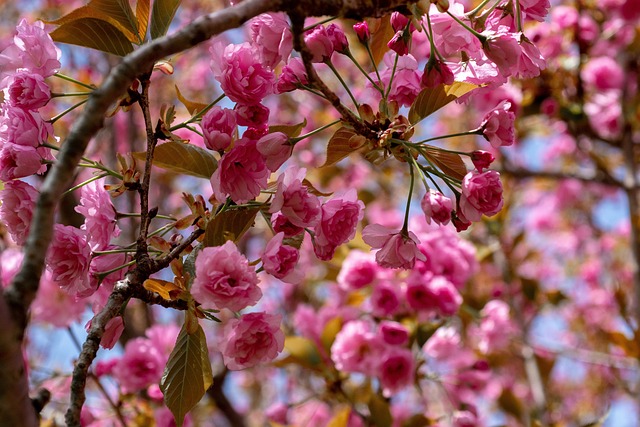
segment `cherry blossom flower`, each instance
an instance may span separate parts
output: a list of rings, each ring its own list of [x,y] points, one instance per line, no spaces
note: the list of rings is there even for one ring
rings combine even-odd
[[[332,40],[327,33],[326,28],[322,25],[317,25],[310,31],[305,34],[304,39],[306,45],[308,49],[312,54],[312,58],[311,61],[317,63],[328,61],[332,56],[334,49]]]
[[[486,115],[481,125],[483,136],[490,142],[493,147],[497,148],[501,146],[511,146],[515,141],[515,130],[514,125],[515,119],[515,115],[511,108],[512,104],[508,101],[502,101],[495,109]]]
[[[451,218],[451,212],[453,209],[453,202],[447,197],[435,190],[429,189],[421,201],[421,206],[428,224],[431,224],[431,219],[433,219],[435,223],[442,225],[448,224]]]
[[[61,66],[59,59],[61,54],[60,50],[56,47],[47,31],[45,31],[43,22],[38,21],[33,24],[28,24],[24,18],[16,28],[17,32],[13,39],[13,44],[11,44],[0,53],[0,81],[4,78],[6,74],[10,74],[17,69],[23,68],[32,73],[36,73],[46,77],[53,75]]]
[[[89,268],[91,257],[91,251],[85,231],[71,226],[56,224],[54,227],[54,237],[48,251],[46,262],[47,269],[51,272],[53,280],[67,292],[72,295],[76,295],[79,297],[85,297],[94,293],[96,289],[91,287],[89,277]]]
[[[341,194],[337,194],[330,200],[322,205],[322,209],[320,222],[315,226],[314,250],[319,259],[324,260],[328,260],[332,258],[336,248],[340,245],[354,238],[358,223],[362,220],[364,213],[364,204],[357,199],[357,193],[355,189],[351,189]]]
[[[86,218],[82,227],[87,232],[88,240],[92,250],[99,250],[108,246],[112,238],[116,237],[120,234],[120,230],[116,223],[116,212],[111,200],[109,193],[104,189],[104,180],[100,179],[83,186],[81,190],[80,205],[75,207],[75,211],[81,214]]]
[[[389,347],[383,355],[379,366],[377,376],[379,377],[383,390],[383,396],[390,397],[411,384],[414,378],[415,364],[414,357],[410,350],[404,348],[394,347]]]
[[[229,45],[225,47],[220,43],[211,48],[212,60],[211,64],[214,74],[226,96],[234,102],[250,105],[259,103],[266,96],[274,92],[275,76],[272,71],[264,66],[257,57],[255,49],[247,43],[237,45]]]
[[[341,330],[337,335],[331,347],[331,358],[338,370],[346,372],[359,372],[367,374],[375,374],[379,353],[383,350],[384,344],[379,335],[377,335],[373,327],[372,323],[362,320],[355,320],[345,324]]]
[[[237,129],[236,119],[234,110],[214,106],[203,116],[200,125],[203,132],[205,146],[211,150],[220,151],[226,150],[230,145]]]
[[[408,269],[413,268],[416,260],[420,260],[424,261],[426,258],[417,248],[419,240],[415,234],[410,231],[406,234],[401,231],[397,231],[377,224],[369,224],[363,231],[363,240],[374,249],[380,249],[376,254],[376,260],[380,266],[388,268],[401,268]]]
[[[259,139],[256,147],[266,160],[266,164],[269,170],[273,172],[280,168],[285,161],[291,156],[293,149],[293,145],[291,144],[287,135],[281,132],[274,132],[266,135]]]
[[[135,338],[127,342],[123,356],[118,362],[113,370],[113,375],[118,381],[124,393],[132,393],[143,390],[150,385],[158,383],[164,370],[164,362],[160,353],[152,343],[147,338]]]
[[[261,312],[244,314],[238,319],[232,319],[225,324],[224,336],[219,345],[226,366],[231,370],[239,370],[251,367],[258,364],[272,361],[284,348],[284,334],[280,328],[281,315],[273,315]]]
[[[306,169],[290,166],[284,173],[280,175],[277,181],[277,189],[269,210],[272,214],[279,211],[294,225],[300,227],[312,227],[316,225],[321,215],[321,209],[318,197],[310,193],[306,187],[301,184],[306,174]]]
[[[0,206],[0,219],[7,228],[12,238],[18,245],[22,246],[25,244],[29,229],[33,211],[39,193],[35,188],[23,181],[16,180],[4,183],[4,188],[0,193],[0,200],[2,203]]]
[[[295,274],[294,270],[299,258],[299,250],[293,247],[283,244],[284,232],[279,232],[272,238],[266,246],[262,256],[263,269],[269,274],[277,278],[287,282],[294,282],[301,276]]]
[[[8,99],[9,105],[26,110],[35,110],[47,104],[51,97],[49,86],[46,84],[43,75],[31,73],[27,71],[21,70],[10,77],[6,83],[7,87],[4,89],[5,99]]]
[[[263,64],[268,67],[273,68],[283,61],[286,61],[291,53],[293,45],[293,39],[291,29],[284,13],[265,13],[253,18],[249,23],[250,36],[252,41],[252,45],[258,50]]]
[[[482,215],[492,216],[498,213],[502,209],[503,203],[502,191],[503,191],[499,173],[490,169],[482,173],[476,171],[472,171],[467,174],[463,180],[462,185],[462,193],[460,199],[460,208],[466,219],[470,221],[479,221]]]
[[[198,254],[195,265],[196,269],[196,275],[191,290],[192,296],[206,308],[222,309],[227,308],[233,311],[238,311],[249,306],[255,305],[262,296],[262,292],[258,286],[258,280],[255,270],[249,265],[247,260],[238,250],[232,241],[227,241],[223,246],[205,248]]]
[[[219,162],[218,167],[212,176],[211,183],[215,195],[218,200],[223,200],[228,196],[237,203],[245,203],[259,195],[261,189],[266,189],[269,172],[266,166],[264,159],[256,148],[256,141],[243,138],[237,142],[233,149],[223,156]]]

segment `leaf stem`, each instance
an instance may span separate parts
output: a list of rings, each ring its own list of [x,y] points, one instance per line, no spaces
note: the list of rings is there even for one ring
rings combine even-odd
[[[51,93],[51,98],[65,97],[82,96],[88,96],[92,94],[92,92],[70,92],[66,93]]]
[[[88,98],[85,99],[75,104],[62,112],[49,120],[49,123],[53,124],[54,123],[61,118],[78,107],[82,105],[88,101]]]
[[[92,182],[108,176],[109,174],[105,172],[88,179],[85,181],[69,189],[62,194],[62,197]]]
[[[348,86],[345,82],[342,77],[334,66],[330,59],[328,59],[325,63],[331,70],[338,79],[342,85],[345,89],[355,106],[356,110],[359,108],[359,104],[352,93]]]
[[[352,61],[361,72],[369,81],[373,86],[374,88],[380,92],[380,94],[384,96],[384,92],[382,88],[380,87],[378,83],[376,83],[362,67],[359,63],[353,56],[349,50],[345,55]]]
[[[341,121],[342,120],[338,119],[337,120],[322,126],[308,133],[294,138],[290,138],[291,144],[295,144],[302,140],[312,136],[332,126],[341,122]]]
[[[316,27],[317,26],[322,25],[329,22],[334,20],[338,18],[335,16],[333,16],[317,22],[306,27],[304,27],[302,31],[305,32],[310,30]]]
[[[408,231],[408,224],[411,202],[415,179],[414,174],[414,167],[412,162],[409,162],[410,176],[410,185],[409,192],[406,205],[404,220],[402,230],[403,234],[407,235]],[[413,157],[410,155],[409,153],[409,157]]]
[[[95,86],[84,83],[73,78],[69,76],[59,73],[55,73],[54,76],[62,79],[76,84],[91,90],[95,90],[96,88]]]
[[[478,135],[482,133],[482,129],[478,128],[470,131],[444,135],[435,137],[428,138],[414,143],[413,144],[417,145],[426,143],[432,141],[457,137],[462,136],[474,135]],[[450,150],[440,149],[444,151],[448,151],[452,152],[456,154],[460,154],[469,155],[468,153],[452,151]]]
[[[481,34],[466,24],[456,16],[453,14],[448,10],[447,9],[447,14],[453,18],[456,22],[462,26],[468,31],[479,39],[483,46],[487,39],[487,37]]]

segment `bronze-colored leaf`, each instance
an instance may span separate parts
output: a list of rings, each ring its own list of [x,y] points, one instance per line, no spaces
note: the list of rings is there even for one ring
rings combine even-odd
[[[353,129],[346,127],[340,127],[334,134],[328,142],[327,151],[327,157],[325,163],[320,167],[326,167],[334,164],[345,158],[350,154],[355,151],[350,142],[351,138],[358,135]]]
[[[178,173],[197,177],[201,178],[210,179],[217,167],[217,161],[213,155],[206,150],[196,146],[178,142],[170,141],[157,146],[155,150],[153,164],[158,167]],[[145,161],[146,157],[146,152],[132,152],[134,158]]]
[[[326,427],[347,427],[349,423],[349,419],[351,414],[351,409],[348,405],[338,410],[327,424]]]
[[[93,0],[86,5],[74,10],[68,14],[54,21],[44,21],[59,26],[84,18],[91,18],[100,20],[109,23],[118,29],[130,42],[139,44],[143,41],[138,32],[137,22],[129,4],[127,0]]]
[[[326,193],[320,191],[313,186],[312,183],[305,178],[302,182],[302,185],[307,188],[307,191],[312,194],[318,196],[327,197],[332,196],[333,192]]]
[[[269,133],[281,132],[290,137],[298,137],[301,133],[304,128],[307,124],[306,117],[301,123],[290,125],[273,125],[269,126]]]
[[[49,34],[54,41],[82,46],[113,54],[120,56],[124,56],[133,51],[133,47],[129,39],[117,28],[113,25],[101,19],[89,18],[81,18],[61,25]]]
[[[369,411],[370,411],[372,420],[375,427],[391,427],[393,423],[393,419],[390,411],[390,407],[388,402],[382,397],[376,394],[372,394],[368,403]]]
[[[474,84],[462,82],[455,82],[451,85],[446,85],[442,84],[432,88],[425,88],[420,92],[412,105],[410,109],[408,118],[411,123],[415,124],[422,120],[449,103],[457,99],[480,86]]]
[[[424,154],[425,158],[439,168],[443,172],[449,176],[457,179],[462,180],[467,173],[466,167],[460,155],[458,154],[442,151],[434,147],[426,146],[427,150],[424,150]]]
[[[273,364],[276,366],[285,366],[289,364],[297,364],[312,369],[316,369],[321,367],[322,359],[315,344],[310,339],[299,336],[288,336],[285,338],[284,351],[287,355],[282,359],[278,360]]]
[[[175,87],[178,100],[184,105],[192,116],[194,116],[205,109],[209,104],[192,101],[185,98],[180,91],[177,85]]]
[[[143,287],[148,290],[152,292],[158,293],[163,298],[167,300],[172,300],[171,293],[172,291],[180,291],[181,289],[172,282],[162,280],[158,279],[148,279],[143,282]],[[173,295],[178,294],[174,292]]]
[[[259,208],[245,208],[225,211],[215,216],[207,225],[204,237],[203,244],[205,247],[214,246],[221,246],[228,240],[236,241],[241,238],[244,234],[253,224],[256,216],[259,211]]]
[[[171,23],[180,4],[181,0],[155,0],[153,4],[150,28],[151,37],[154,39],[164,36],[167,32]]]
[[[148,29],[150,13],[150,0],[138,0],[136,6],[136,16],[138,32],[142,41],[146,38],[146,34]]]
[[[390,40],[392,39],[395,34],[390,22],[390,14],[378,19],[377,25],[370,25],[370,28],[373,29],[369,43],[370,48],[375,64],[378,65],[382,59],[384,55],[389,49],[387,45]]]
[[[331,347],[338,333],[341,331],[343,323],[341,316],[336,316],[327,322],[320,336],[320,340],[325,350],[330,354]]]

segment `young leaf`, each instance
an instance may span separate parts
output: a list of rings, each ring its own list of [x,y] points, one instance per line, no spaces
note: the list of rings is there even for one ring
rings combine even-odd
[[[340,331],[342,329],[343,321],[340,316],[336,316],[327,322],[321,334],[320,339],[322,344],[326,351],[330,353],[331,347],[337,335]]]
[[[296,363],[309,368],[316,368],[321,364],[322,360],[317,348],[313,342],[307,338],[299,336],[287,336],[285,339],[284,349],[289,355],[282,363]]]
[[[84,18],[91,18],[100,20],[109,23],[118,29],[130,42],[140,44],[142,40],[139,35],[135,17],[127,0],[93,0],[88,4],[72,11],[68,14],[54,21],[44,21],[59,26]]]
[[[369,400],[368,405],[372,420],[375,427],[391,427],[393,423],[393,419],[390,410],[389,403],[380,396],[376,394],[372,394]]]
[[[422,120],[449,103],[457,99],[480,86],[474,84],[462,82],[455,82],[451,85],[446,85],[442,84],[432,88],[425,88],[420,92],[412,105],[410,109],[408,118],[411,123],[415,124]]]
[[[467,169],[460,155],[458,154],[441,151],[434,147],[433,149],[424,150],[424,154],[427,159],[439,168],[446,174],[454,178],[462,180],[467,173]],[[425,146],[428,148],[431,146]]]
[[[204,149],[190,144],[186,144],[178,142],[170,141],[157,146],[154,155],[154,165],[158,167],[178,173],[197,177],[201,178],[210,179],[217,167],[217,161],[213,155]],[[132,152],[134,158],[145,161],[146,157],[146,152]]]
[[[167,32],[175,14],[180,4],[180,0],[155,0],[153,4],[151,19],[150,31],[152,39],[155,39],[164,36]]]
[[[372,32],[369,44],[375,64],[378,65],[382,59],[384,55],[389,49],[387,45],[390,40],[392,39],[395,34],[390,22],[390,14],[380,18],[380,22],[376,29]],[[369,28],[373,27],[371,24]]]
[[[170,294],[171,291],[180,291],[181,289],[172,282],[170,282],[158,279],[148,279],[143,283],[143,287],[149,291],[157,293],[165,299],[167,300],[171,300],[173,299]]]
[[[334,134],[328,142],[327,151],[327,157],[325,162],[321,167],[330,166],[345,158],[356,150],[353,146],[351,138],[356,137],[358,134],[353,129],[345,127],[340,127]]]
[[[149,22],[150,10],[150,0],[138,0],[136,6],[136,17],[137,23],[138,33],[142,41],[145,39],[148,27]]]
[[[349,419],[351,412],[351,408],[347,406],[337,411],[333,417],[326,426],[329,427],[347,427],[349,423]]]
[[[104,20],[92,18],[81,18],[64,24],[55,29],[50,35],[54,41],[82,46],[113,54],[120,56],[124,56],[133,51],[133,46],[126,36],[117,28]]]
[[[208,104],[191,101],[185,98],[180,91],[177,85],[175,85],[176,92],[178,100],[184,105],[192,116],[197,114],[208,106]]]
[[[311,182],[305,178],[302,182],[302,185],[307,188],[307,191],[312,194],[318,196],[327,197],[332,196],[333,192],[326,193],[319,190],[315,188]]]
[[[205,247],[214,246],[221,246],[228,240],[237,241],[253,224],[256,216],[259,211],[258,207],[241,209],[227,210],[215,216],[207,225],[204,237],[203,244]]]
[[[213,382],[213,377],[209,360],[205,334],[198,324],[195,333],[188,334],[184,325],[177,338],[176,345],[169,358],[160,385],[165,403],[173,414],[178,427],[183,425],[185,415],[197,404]]]
[[[281,132],[290,137],[296,137],[300,135],[302,130],[307,124],[306,117],[301,123],[290,125],[273,125],[269,126],[269,133]]]

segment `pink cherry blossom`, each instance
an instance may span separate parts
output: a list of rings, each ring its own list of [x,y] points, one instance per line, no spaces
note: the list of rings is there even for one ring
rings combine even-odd
[[[308,84],[308,76],[307,78],[305,67],[302,61],[298,56],[290,59],[289,63],[284,67],[276,85],[276,92],[279,93],[289,92],[297,89],[299,85],[304,85]]]
[[[212,60],[211,64],[215,77],[219,81],[223,91],[232,101],[249,105],[259,103],[266,96],[274,92],[275,76],[270,69],[265,68],[257,57],[255,49],[247,43],[237,45],[229,45],[225,47],[220,43],[211,48]]]
[[[339,53],[342,53],[348,51],[349,46],[347,37],[344,32],[340,27],[335,24],[331,23],[326,28],[326,32],[328,37],[332,43],[333,50]]]
[[[53,75],[61,66],[59,59],[61,54],[59,49],[55,46],[47,31],[45,31],[43,22],[38,21],[30,26],[24,18],[16,28],[17,32],[13,39],[13,44],[9,45],[0,55],[0,81],[4,77],[4,73],[10,73],[19,68],[23,68],[32,73],[36,73],[46,77]]]
[[[372,323],[362,320],[354,320],[345,324],[341,330],[336,336],[331,348],[331,358],[338,370],[346,372],[358,372],[368,374],[375,374],[379,354],[385,345],[375,331]]]
[[[387,317],[395,315],[401,310],[403,303],[402,289],[395,283],[384,280],[374,284],[370,299],[372,314],[383,317]]]
[[[392,27],[394,31],[404,30],[409,22],[409,18],[405,15],[398,12],[393,12],[391,16],[390,21]],[[412,23],[409,31],[416,31]]]
[[[22,246],[25,244],[28,233],[34,207],[39,193],[35,188],[23,181],[16,180],[4,183],[4,188],[0,193],[0,219],[7,228],[12,238],[18,245]]]
[[[316,225],[315,229],[314,250],[319,259],[324,260],[328,260],[332,258],[336,248],[340,245],[354,238],[358,223],[362,220],[364,213],[364,205],[361,201],[357,199],[357,193],[355,189],[351,189],[341,194],[337,194],[330,200],[322,205],[322,210],[320,222]]]
[[[534,20],[542,22],[548,14],[550,6],[550,0],[520,0],[520,4],[522,11],[526,17]]]
[[[479,327],[473,333],[479,340],[478,347],[483,353],[487,353],[505,348],[516,331],[513,321],[510,316],[510,308],[505,302],[498,300],[490,300],[484,307],[481,312],[482,320]]]
[[[401,231],[394,231],[393,229],[376,224],[369,224],[363,231],[363,240],[374,249],[380,249],[376,254],[376,260],[380,266],[387,268],[400,268],[409,269],[413,268],[416,260],[426,260],[425,256],[417,248],[419,240],[415,234],[410,231],[406,234]]]
[[[389,347],[383,355],[378,368],[377,376],[379,377],[383,390],[383,396],[390,397],[406,387],[412,384],[414,379],[415,363],[413,355],[410,350],[404,348],[394,347]]]
[[[219,345],[226,366],[231,370],[239,370],[252,367],[258,364],[272,361],[284,348],[284,334],[280,328],[281,316],[268,314],[263,312],[244,314],[238,319],[232,319],[224,327],[224,338]]]
[[[108,246],[112,238],[116,237],[120,234],[120,230],[116,223],[116,212],[111,200],[109,193],[104,189],[104,180],[100,179],[83,186],[81,190],[80,205],[75,207],[75,211],[86,217],[82,228],[87,231],[88,240],[92,250],[99,250]]]
[[[501,146],[509,146],[513,144],[515,140],[515,130],[514,126],[515,120],[515,115],[511,108],[512,104],[508,101],[502,101],[495,109],[486,115],[481,125],[483,136],[490,142],[493,147],[498,148]]]
[[[20,269],[23,258],[23,252],[17,248],[9,247],[0,252],[0,286],[5,289],[11,282]]]
[[[329,60],[333,53],[334,49],[332,40],[327,33],[326,28],[322,25],[317,25],[310,31],[305,34],[304,39],[308,49],[312,54],[312,62],[320,63]]]
[[[279,232],[272,238],[266,246],[262,257],[263,269],[269,274],[284,281],[289,282],[296,279],[294,270],[299,258],[299,250],[293,247],[283,244],[284,232]]]
[[[249,27],[252,44],[259,52],[263,64],[268,67],[273,68],[282,61],[286,61],[291,53],[293,45],[293,39],[291,29],[284,13],[266,13],[257,16],[250,21]]]
[[[478,58],[481,47],[479,40],[447,14],[439,12],[435,6],[432,6],[429,12],[434,35],[434,42],[438,50],[444,57],[448,57],[456,55],[461,51],[466,51],[473,58]],[[465,13],[463,4],[456,2],[451,2],[449,12],[465,22],[464,14]],[[423,24],[427,25],[426,20]]]
[[[118,341],[121,335],[124,330],[124,321],[122,316],[117,316],[110,319],[105,326],[105,330],[102,337],[99,345],[105,349],[112,349]],[[88,333],[92,324],[92,319],[87,322],[85,328]]]
[[[238,103],[234,109],[238,125],[243,126],[247,126],[257,128],[261,128],[266,126],[269,118],[270,110],[265,106],[259,103],[247,105],[246,104]]]
[[[403,324],[393,321],[382,321],[379,326],[379,330],[382,336],[385,343],[389,345],[402,346],[408,343],[409,339],[409,331]]]
[[[124,393],[133,393],[144,389],[153,384],[159,383],[164,369],[164,362],[160,353],[148,339],[144,338],[135,338],[127,342],[123,356],[114,367],[113,374],[118,381]]]
[[[341,264],[341,269],[337,277],[337,281],[341,288],[348,290],[360,289],[372,283],[376,278],[379,272],[379,267],[375,262],[371,253],[367,253],[357,250],[351,250],[345,259]]]
[[[610,89],[621,89],[624,82],[624,73],[621,67],[613,58],[606,56],[599,57],[590,59],[584,66],[581,71],[581,76],[585,84],[590,88],[596,91],[602,91]]]
[[[269,170],[273,172],[277,170],[291,156],[293,149],[293,145],[291,144],[287,135],[281,132],[273,132],[264,136],[258,140],[256,148],[266,160],[266,164]]]
[[[36,296],[30,308],[31,320],[35,323],[45,323],[60,328],[65,328],[76,322],[80,321],[87,305],[86,300],[77,298],[67,293],[56,283],[52,280],[50,271],[44,271]],[[4,264],[4,255],[2,261]]]
[[[421,206],[428,224],[431,224],[431,219],[433,219],[435,223],[442,225],[448,224],[451,218],[451,212],[453,209],[453,203],[450,198],[446,197],[436,190],[430,189],[421,200]]]
[[[537,46],[530,42],[522,33],[518,33],[517,36],[520,40],[521,53],[518,59],[518,63],[517,68],[514,74],[516,77],[525,79],[537,77],[540,73],[540,70],[546,69],[546,62],[539,50]]]
[[[368,27],[368,25],[366,21],[362,21],[355,24],[353,26],[354,31],[355,31],[358,38],[361,43],[367,43],[371,37],[370,31]]]
[[[294,225],[300,227],[311,227],[315,226],[320,218],[321,212],[320,203],[317,196],[310,193],[306,187],[301,184],[306,174],[306,169],[290,166],[284,173],[280,175],[277,181],[277,189],[269,210],[272,214],[279,211]]]
[[[471,160],[474,165],[478,171],[478,172],[482,172],[483,170],[488,168],[495,159],[495,157],[489,152],[481,150],[476,150],[471,153]]]
[[[522,55],[522,50],[515,34],[508,31],[503,27],[498,32],[494,31],[487,31],[483,33],[487,38],[484,50],[485,55],[493,62],[494,62],[500,71],[505,76],[510,76],[516,71],[518,64],[518,58]]]
[[[18,178],[26,177],[32,175],[46,172],[46,166],[42,160],[52,160],[50,149],[43,147],[35,148],[31,146],[25,146],[9,143],[5,143],[0,150],[0,180],[5,181],[9,181]]]
[[[502,209],[503,203],[502,191],[503,191],[499,172],[488,170],[482,173],[476,171],[472,171],[467,174],[463,180],[462,185],[462,193],[460,199],[460,208],[465,217],[470,221],[480,221],[482,214],[492,216],[498,213]]]
[[[226,150],[230,145],[237,129],[236,119],[234,110],[214,106],[203,116],[200,124],[203,132],[205,146],[211,150],[220,151]]]
[[[47,268],[52,274],[52,279],[68,293],[80,297],[85,297],[92,294],[97,290],[91,287],[89,277],[89,266],[91,258],[91,251],[85,231],[71,226],[65,226],[57,223],[54,227],[54,237],[48,251],[46,262]]]
[[[20,70],[6,81],[7,86],[4,90],[5,97],[11,106],[27,110],[35,110],[47,104],[51,97],[49,86],[45,82],[43,75],[27,72],[29,71]]]
[[[242,139],[237,142],[233,149],[223,156],[219,162],[218,167],[212,176],[211,183],[216,198],[221,201],[228,196],[237,203],[245,203],[259,195],[261,189],[266,189],[269,172],[266,166],[264,159],[256,148],[256,140]]]
[[[5,104],[4,113],[0,120],[0,142],[5,144],[10,143],[25,146],[37,147],[47,142],[49,137],[53,135],[53,128],[51,124],[45,121],[39,113],[35,111],[26,111],[21,108]]]
[[[195,265],[196,269],[196,275],[191,290],[192,296],[206,308],[222,309],[227,308],[233,311],[238,311],[250,306],[255,305],[262,296],[262,292],[258,286],[258,279],[254,268],[249,265],[247,260],[238,250],[232,241],[227,241],[223,246],[205,248],[198,254]]]
[[[454,82],[454,75],[451,69],[447,63],[439,60],[432,61],[428,61],[426,65],[421,80],[422,87],[435,87],[441,84],[450,85]]]
[[[304,231],[304,229],[293,224],[281,213],[277,212],[272,215],[272,227],[276,233],[283,232],[286,237],[292,237],[299,234]]]
[[[398,30],[392,38],[387,44],[388,47],[397,54],[401,56],[407,55],[409,51],[410,33],[408,32],[405,34],[404,30]]]

